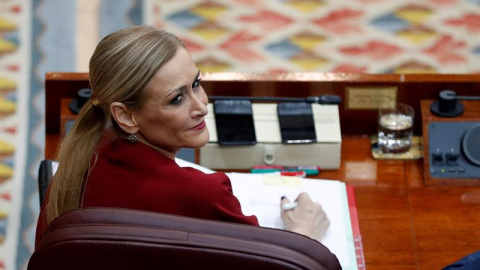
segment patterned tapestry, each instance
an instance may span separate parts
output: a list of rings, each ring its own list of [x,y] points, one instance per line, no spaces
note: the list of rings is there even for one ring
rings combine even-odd
[[[14,168],[24,168],[25,156],[24,147],[21,143],[26,141],[25,134],[25,125],[28,121],[26,116],[18,110],[19,104],[25,105],[23,100],[27,93],[29,78],[24,69],[28,69],[28,60],[26,59],[28,48],[19,44],[27,35],[22,30],[20,25],[25,21],[25,11],[23,6],[17,2],[9,3],[0,0],[0,269],[7,269],[5,259],[10,250],[14,250],[18,231],[19,210],[21,206],[21,196],[23,172],[19,171],[15,175]]]
[[[233,71],[238,72],[348,72],[381,73],[480,73],[480,0],[214,0],[0,0],[0,270],[25,269],[32,250],[37,216],[39,210],[36,180],[39,162],[44,156],[45,129],[44,124],[45,100],[43,84],[45,72],[54,71],[66,72],[87,71],[88,60],[97,42],[108,33],[130,25],[147,24],[173,32],[183,39],[199,68],[205,72]]]
[[[278,72],[298,72],[305,71],[328,72],[399,73],[480,73],[480,0],[337,0],[333,1],[319,0],[232,0],[228,1],[156,0],[149,9],[153,14],[150,22],[157,27],[172,31],[184,39],[200,68],[205,71]]]
[[[37,178],[40,161],[44,158],[45,136],[45,96],[44,85],[45,73],[54,71],[63,72],[87,71],[89,58],[98,41],[107,34],[121,28],[142,23],[143,2],[138,0],[0,0],[0,270],[25,269],[34,246],[35,229],[39,211],[39,199],[37,185]]]

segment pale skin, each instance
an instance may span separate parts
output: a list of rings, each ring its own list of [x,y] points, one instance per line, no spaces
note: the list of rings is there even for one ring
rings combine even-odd
[[[204,119],[208,112],[207,106],[208,100],[206,93],[200,84],[201,75],[188,52],[183,48],[179,48],[175,56],[158,70],[146,90],[146,101],[140,110],[134,111],[121,102],[113,102],[110,106],[111,113],[118,125],[128,134],[135,134],[139,141],[150,146],[171,159],[175,159],[177,152],[182,148],[200,148],[209,142],[209,132],[205,123]],[[282,220],[287,230],[306,235],[315,239],[319,239],[328,226],[329,222],[320,205],[314,203],[307,195],[302,193],[296,200],[300,204],[293,210],[281,211]],[[282,204],[288,201],[282,200]]]
[[[132,111],[125,105],[119,102],[113,102],[110,107],[112,115],[121,128],[128,134],[136,134],[140,141],[152,147],[173,160],[178,151],[182,148],[199,148],[205,145],[209,139],[209,133],[204,120],[208,112],[207,106],[208,98],[200,84],[200,74],[189,54],[185,49],[180,48],[173,59],[168,62],[157,72],[147,88],[146,101],[140,110]]]
[[[283,210],[282,207],[285,204],[290,202],[288,198],[282,198],[281,203],[281,218],[284,225],[285,229],[301,234],[305,235],[313,239],[320,241],[323,236],[330,225],[330,222],[323,209],[320,204],[313,202],[307,193],[301,192],[295,200],[299,204],[294,209],[288,210]]]

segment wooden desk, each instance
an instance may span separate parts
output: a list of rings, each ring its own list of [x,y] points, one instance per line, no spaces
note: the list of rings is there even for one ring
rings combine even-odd
[[[355,187],[355,192],[360,228],[362,236],[367,269],[438,269],[480,248],[480,202],[469,202],[469,192],[480,192],[480,188],[468,187],[432,187],[423,185],[423,161],[397,161],[377,160],[371,159],[370,148],[370,138],[365,137],[344,137],[342,143],[342,162],[339,170],[321,172],[320,178],[341,180]]]
[[[369,135],[359,135],[350,134],[343,136],[341,169],[321,172],[318,178],[340,180],[354,186],[367,270],[400,269],[404,270],[415,269],[422,270],[439,269],[475,251],[480,249],[480,203],[477,197],[470,194],[480,193],[479,187],[424,186],[423,160],[401,161],[374,160],[371,155]],[[47,132],[46,158],[54,157],[59,137],[58,132]],[[468,82],[472,89],[478,89],[480,82],[476,83]],[[87,83],[83,77],[78,81],[83,88]],[[49,90],[47,85],[47,100]]]
[[[324,171],[317,177],[325,179],[340,180],[354,186],[361,234],[363,243],[366,265],[368,270],[383,269],[398,270],[417,269],[421,270],[438,269],[480,248],[480,202],[468,202],[468,192],[480,192],[480,188],[470,187],[439,187],[423,186],[423,161],[397,161],[373,160],[370,153],[370,140],[367,136],[343,137],[342,146],[342,158],[340,170]],[[46,153],[47,157],[53,153]]]

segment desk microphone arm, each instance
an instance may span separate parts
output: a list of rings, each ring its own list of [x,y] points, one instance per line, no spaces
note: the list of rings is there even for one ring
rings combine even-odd
[[[320,96],[311,96],[304,98],[282,97],[255,97],[233,96],[209,96],[208,98],[211,100],[248,100],[252,101],[285,102],[304,102],[308,103],[327,104],[340,104],[342,100],[341,97],[334,95],[322,95]]]
[[[480,97],[472,96],[456,96],[457,100],[480,100]]]
[[[440,98],[452,99],[463,100],[480,100],[480,96],[457,96],[455,92],[450,90],[445,90],[440,92]]]
[[[451,90],[444,90],[439,93],[439,99],[433,102],[430,107],[432,113],[439,116],[444,117],[454,117],[462,114],[464,110],[464,106],[457,100],[480,100],[480,97],[472,96],[457,96],[455,92]]]

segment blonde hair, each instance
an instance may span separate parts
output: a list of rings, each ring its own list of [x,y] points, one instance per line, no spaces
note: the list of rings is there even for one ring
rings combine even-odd
[[[56,160],[59,161],[59,167],[50,186],[46,208],[46,223],[48,224],[59,215],[65,212],[79,207],[85,180],[88,175],[95,151],[106,125],[111,123],[118,134],[124,134],[110,114],[110,104],[114,102],[121,102],[133,110],[137,110],[141,108],[147,87],[152,78],[163,65],[173,58],[179,48],[183,46],[182,42],[176,37],[170,33],[147,26],[135,26],[116,31],[105,37],[97,46],[95,51],[90,60],[89,69],[90,86],[99,104],[95,106],[89,101],[82,107],[72,129],[62,141]]]

